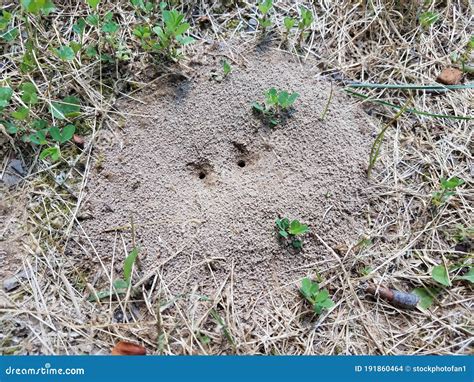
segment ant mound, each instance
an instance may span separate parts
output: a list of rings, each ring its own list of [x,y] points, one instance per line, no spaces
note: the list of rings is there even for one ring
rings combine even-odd
[[[132,286],[143,288],[152,296],[170,301],[178,296],[207,296],[218,310],[229,305],[240,323],[265,322],[276,304],[296,304],[297,288],[302,278],[320,273],[324,279],[339,282],[340,270],[333,248],[344,243],[350,246],[364,233],[368,186],[366,174],[373,124],[365,112],[335,86],[325,117],[321,119],[331,93],[331,84],[320,76],[316,67],[309,63],[302,64],[289,55],[269,51],[249,54],[241,63],[232,62],[233,71],[222,79],[211,73],[223,73],[219,55],[203,55],[199,63],[194,62],[192,76],[186,79],[164,76],[153,83],[147,93],[134,100],[121,101],[119,106],[127,120],[123,128],[115,133],[119,139],[106,150],[92,171],[87,198],[93,218],[80,222],[84,233],[81,246],[93,245],[95,251],[89,251],[92,261],[97,255],[108,271],[113,261],[115,277],[119,277],[124,259],[135,243],[140,252],[132,280]],[[264,93],[272,87],[300,94],[285,120],[276,126],[268,125],[252,111],[252,102],[264,102]],[[302,236],[302,250],[294,249],[290,241],[280,238],[274,220],[284,217],[296,219],[309,226],[310,232]],[[98,290],[109,287],[110,279],[98,273],[94,287]],[[330,294],[338,293],[329,283]]]

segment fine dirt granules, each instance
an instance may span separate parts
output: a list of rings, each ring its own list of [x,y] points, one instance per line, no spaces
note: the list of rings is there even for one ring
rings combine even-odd
[[[298,63],[294,57],[271,51],[245,55],[245,65],[233,64],[233,72],[221,81],[213,79],[210,72],[222,73],[221,58],[206,54],[194,68],[194,75],[188,79],[166,76],[156,81],[147,94],[120,103],[119,109],[126,117],[125,127],[116,133],[119,139],[103,153],[103,157],[92,172],[87,198],[93,218],[82,222],[83,249],[92,244],[107,269],[113,259],[116,276],[120,276],[123,260],[132,246],[129,226],[133,216],[137,244],[140,248],[140,263],[132,282],[144,286],[148,277],[159,275],[154,287],[174,296],[182,296],[192,291],[212,298],[226,283],[232,283],[233,313],[245,321],[259,320],[271,313],[269,292],[288,286],[295,290],[304,276],[326,271],[325,278],[332,276],[324,261],[335,256],[319,241],[314,232],[331,246],[354,243],[364,231],[367,202],[365,191],[367,187],[366,170],[374,126],[363,110],[352,104],[352,100],[336,88],[325,120],[320,119],[329,97],[331,85],[319,75],[315,65]],[[273,128],[264,125],[251,111],[252,101],[264,102],[263,93],[271,87],[301,94],[285,124]],[[277,217],[295,218],[309,225],[312,233],[305,236],[302,251],[298,252],[279,240],[274,224]],[[96,288],[109,287],[109,281],[105,277],[96,279]]]

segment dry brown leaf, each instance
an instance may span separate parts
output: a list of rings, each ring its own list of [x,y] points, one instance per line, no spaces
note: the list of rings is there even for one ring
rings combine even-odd
[[[140,345],[135,344],[123,341],[121,341],[116,344],[112,350],[112,355],[146,355],[146,349]]]

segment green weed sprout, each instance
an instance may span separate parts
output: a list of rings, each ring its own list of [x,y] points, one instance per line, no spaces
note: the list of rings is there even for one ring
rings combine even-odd
[[[139,252],[138,248],[134,247],[124,261],[123,270],[123,278],[119,278],[114,281],[112,287],[113,291],[109,290],[104,290],[97,293],[93,295],[89,298],[89,301],[97,301],[112,295],[125,295],[131,286],[131,282],[132,276],[133,266],[137,259]]]
[[[231,65],[225,60],[222,61],[222,65],[224,76],[225,77],[226,77],[231,73],[232,69]]]
[[[279,234],[282,238],[291,240],[291,245],[296,249],[302,249],[303,240],[297,237],[300,236],[310,231],[307,225],[301,223],[297,220],[290,221],[286,218],[282,219],[277,219],[275,223]]]
[[[277,91],[275,88],[271,88],[264,94],[265,98],[265,103],[261,104],[255,101],[252,105],[253,110],[258,113],[262,115],[272,126],[275,126],[282,122],[282,121],[287,114],[289,110],[299,96],[299,94],[295,92],[290,94],[289,92],[285,91]]]
[[[133,34],[139,39],[144,50],[159,53],[168,58],[175,59],[180,57],[180,48],[194,42],[194,38],[184,35],[190,27],[189,23],[185,21],[184,14],[176,10],[167,10],[167,3],[161,3],[160,7],[162,11],[162,23],[152,28],[147,25],[142,25],[136,26],[133,30]]]
[[[456,177],[453,177],[447,180],[443,178],[440,184],[440,190],[433,193],[432,202],[436,207],[440,206],[446,202],[449,198],[455,194],[455,189],[465,183],[463,180]]]
[[[271,22],[269,18],[268,17],[268,13],[272,7],[274,5],[273,4],[272,0],[263,0],[262,2],[258,4],[258,8],[260,12],[262,15],[258,20],[259,24],[263,29],[264,32],[270,25],[271,27]]]
[[[468,227],[466,227],[461,224],[456,224],[456,229],[454,235],[454,240],[458,243],[460,243],[472,240],[474,243],[474,226]]]
[[[438,13],[428,11],[420,14],[419,18],[419,22],[422,28],[427,29],[435,23],[437,22],[440,16]]]
[[[173,57],[177,57],[177,46],[183,46],[194,42],[193,38],[189,36],[182,36],[190,27],[189,23],[184,21],[184,14],[183,14],[176,10],[163,10],[163,24],[160,26],[155,26],[153,30],[159,38],[157,45],[160,50],[167,52]]]
[[[303,278],[301,285],[300,292],[305,299],[310,303],[314,311],[317,315],[321,314],[323,310],[332,308],[335,304],[330,297],[327,289],[320,289],[318,283],[314,282],[307,278]]]
[[[471,36],[465,47],[463,52],[459,54],[455,52],[450,55],[451,61],[455,64],[460,64],[461,70],[465,73],[470,73],[470,74],[474,73],[474,65],[470,64],[470,60],[471,56],[474,51],[474,35]]]
[[[299,44],[300,46],[307,32],[307,29],[309,29],[314,19],[313,15],[311,11],[304,7],[300,7],[301,18],[298,24],[298,28],[300,33],[299,38]]]
[[[138,0],[130,0],[131,3],[135,8],[136,9],[146,14],[148,14],[153,11],[154,7],[154,3],[150,1]]]
[[[55,8],[54,3],[50,0],[21,0],[21,4],[23,9],[29,13],[34,14],[42,14],[46,16],[50,14],[51,12],[55,10]]]
[[[296,20],[290,17],[285,17],[284,20],[284,26],[286,31],[286,35],[287,37],[290,31],[294,26],[296,24]]]
[[[59,146],[71,140],[75,132],[76,128],[73,124],[67,124],[63,127],[55,126],[50,126],[47,121],[40,119],[32,119],[30,111],[39,103],[39,99],[35,85],[31,82],[25,82],[20,86],[21,94],[20,98],[24,105],[17,108],[8,113],[5,110],[10,104],[13,93],[13,89],[9,87],[0,87],[0,124],[4,125],[8,133],[20,139],[24,142],[37,146],[48,146],[41,151],[39,158],[42,160],[49,157],[54,161],[58,160],[61,154]],[[51,103],[50,112],[57,124],[61,124],[60,120],[67,120],[81,115],[80,108],[80,101],[77,97],[69,96],[60,101]]]

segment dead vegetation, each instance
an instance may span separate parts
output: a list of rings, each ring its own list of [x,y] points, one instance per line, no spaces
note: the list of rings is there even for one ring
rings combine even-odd
[[[302,2],[277,2],[268,16],[274,24],[263,32],[257,26],[257,8],[251,2],[182,2],[176,5],[187,15],[196,43],[183,48],[187,58],[172,64],[143,51],[132,30],[144,19],[126,0],[100,3],[98,10],[103,17],[110,10],[120,28],[112,41],[98,36],[94,28],[87,28],[82,37],[83,47],[99,41],[103,53],[117,55],[112,62],[89,58],[62,61],[53,51],[76,38],[71,26],[91,12],[83,2],[56,1],[57,11],[46,17],[26,15],[26,22],[16,17],[13,26],[35,30],[35,54],[29,49],[26,34],[20,33],[16,42],[1,42],[2,56],[0,67],[3,85],[15,87],[27,80],[34,83],[43,106],[35,110],[39,117],[48,114],[48,105],[71,95],[81,95],[81,116],[76,121],[76,131],[87,138],[83,149],[70,143],[62,147],[62,160],[55,162],[40,160],[40,150],[20,141],[13,142],[0,130],[2,170],[6,169],[11,158],[21,159],[28,170],[21,185],[1,195],[7,203],[25,192],[28,200],[21,206],[28,216],[14,234],[7,218],[0,230],[3,242],[11,239],[11,235],[22,235],[25,244],[1,259],[3,265],[18,262],[29,277],[20,279],[20,287],[8,292],[0,289],[0,351],[4,354],[108,354],[119,340],[140,343],[155,354],[468,354],[472,340],[472,284],[460,279],[447,288],[434,283],[430,273],[434,265],[462,266],[453,273],[461,276],[472,260],[473,192],[472,119],[436,118],[408,111],[401,114],[386,131],[380,156],[372,174],[371,203],[367,207],[367,233],[360,241],[332,248],[315,233],[327,255],[307,268],[307,275],[324,280],[321,286],[328,289],[336,305],[316,319],[297,291],[301,279],[261,295],[246,310],[248,317],[260,316],[266,324],[256,327],[240,321],[235,313],[234,276],[232,271],[214,295],[204,296],[192,289],[185,295],[173,295],[162,281],[164,268],[180,251],[163,248],[167,258],[151,270],[142,270],[132,285],[138,291],[97,302],[87,300],[94,292],[99,274],[112,283],[124,257],[114,255],[111,263],[104,263],[99,252],[72,256],[68,246],[73,229],[81,230],[81,221],[86,218],[84,189],[92,166],[101,166],[100,148],[114,138],[114,131],[122,126],[122,115],[113,105],[118,98],[132,98],[154,78],[170,75],[186,75],[190,61],[202,46],[238,38],[249,48],[271,39],[275,45],[302,58],[312,57],[320,62],[321,72],[341,87],[353,81],[382,84],[433,84],[442,69],[451,65],[450,54],[462,55],[473,33],[472,4],[466,1],[424,3],[375,0],[367,2],[316,2],[303,4],[314,13],[314,21],[302,43],[298,34],[282,40],[284,16],[297,16]],[[371,98],[361,100],[368,112],[381,121],[380,126],[391,120],[398,110],[369,101],[376,99],[402,107],[410,99],[410,109],[445,116],[472,116],[473,90],[437,91],[376,88],[356,91]],[[406,311],[364,294],[363,285],[367,281],[405,292],[420,287],[439,288],[431,308]],[[433,193],[439,190],[441,179],[456,176],[465,182],[444,204],[433,206]],[[424,10],[439,14],[439,20],[427,28],[419,24],[419,16]],[[118,249],[124,246],[124,235],[137,228],[132,223],[114,231]],[[265,313],[258,308],[262,299],[271,302],[272,310]],[[19,5],[5,3],[1,9],[19,13]],[[233,66],[238,63],[231,49],[226,57]],[[21,66],[30,64],[36,67],[24,75]],[[217,259],[206,260],[210,269]],[[22,105],[18,97],[11,102]]]

